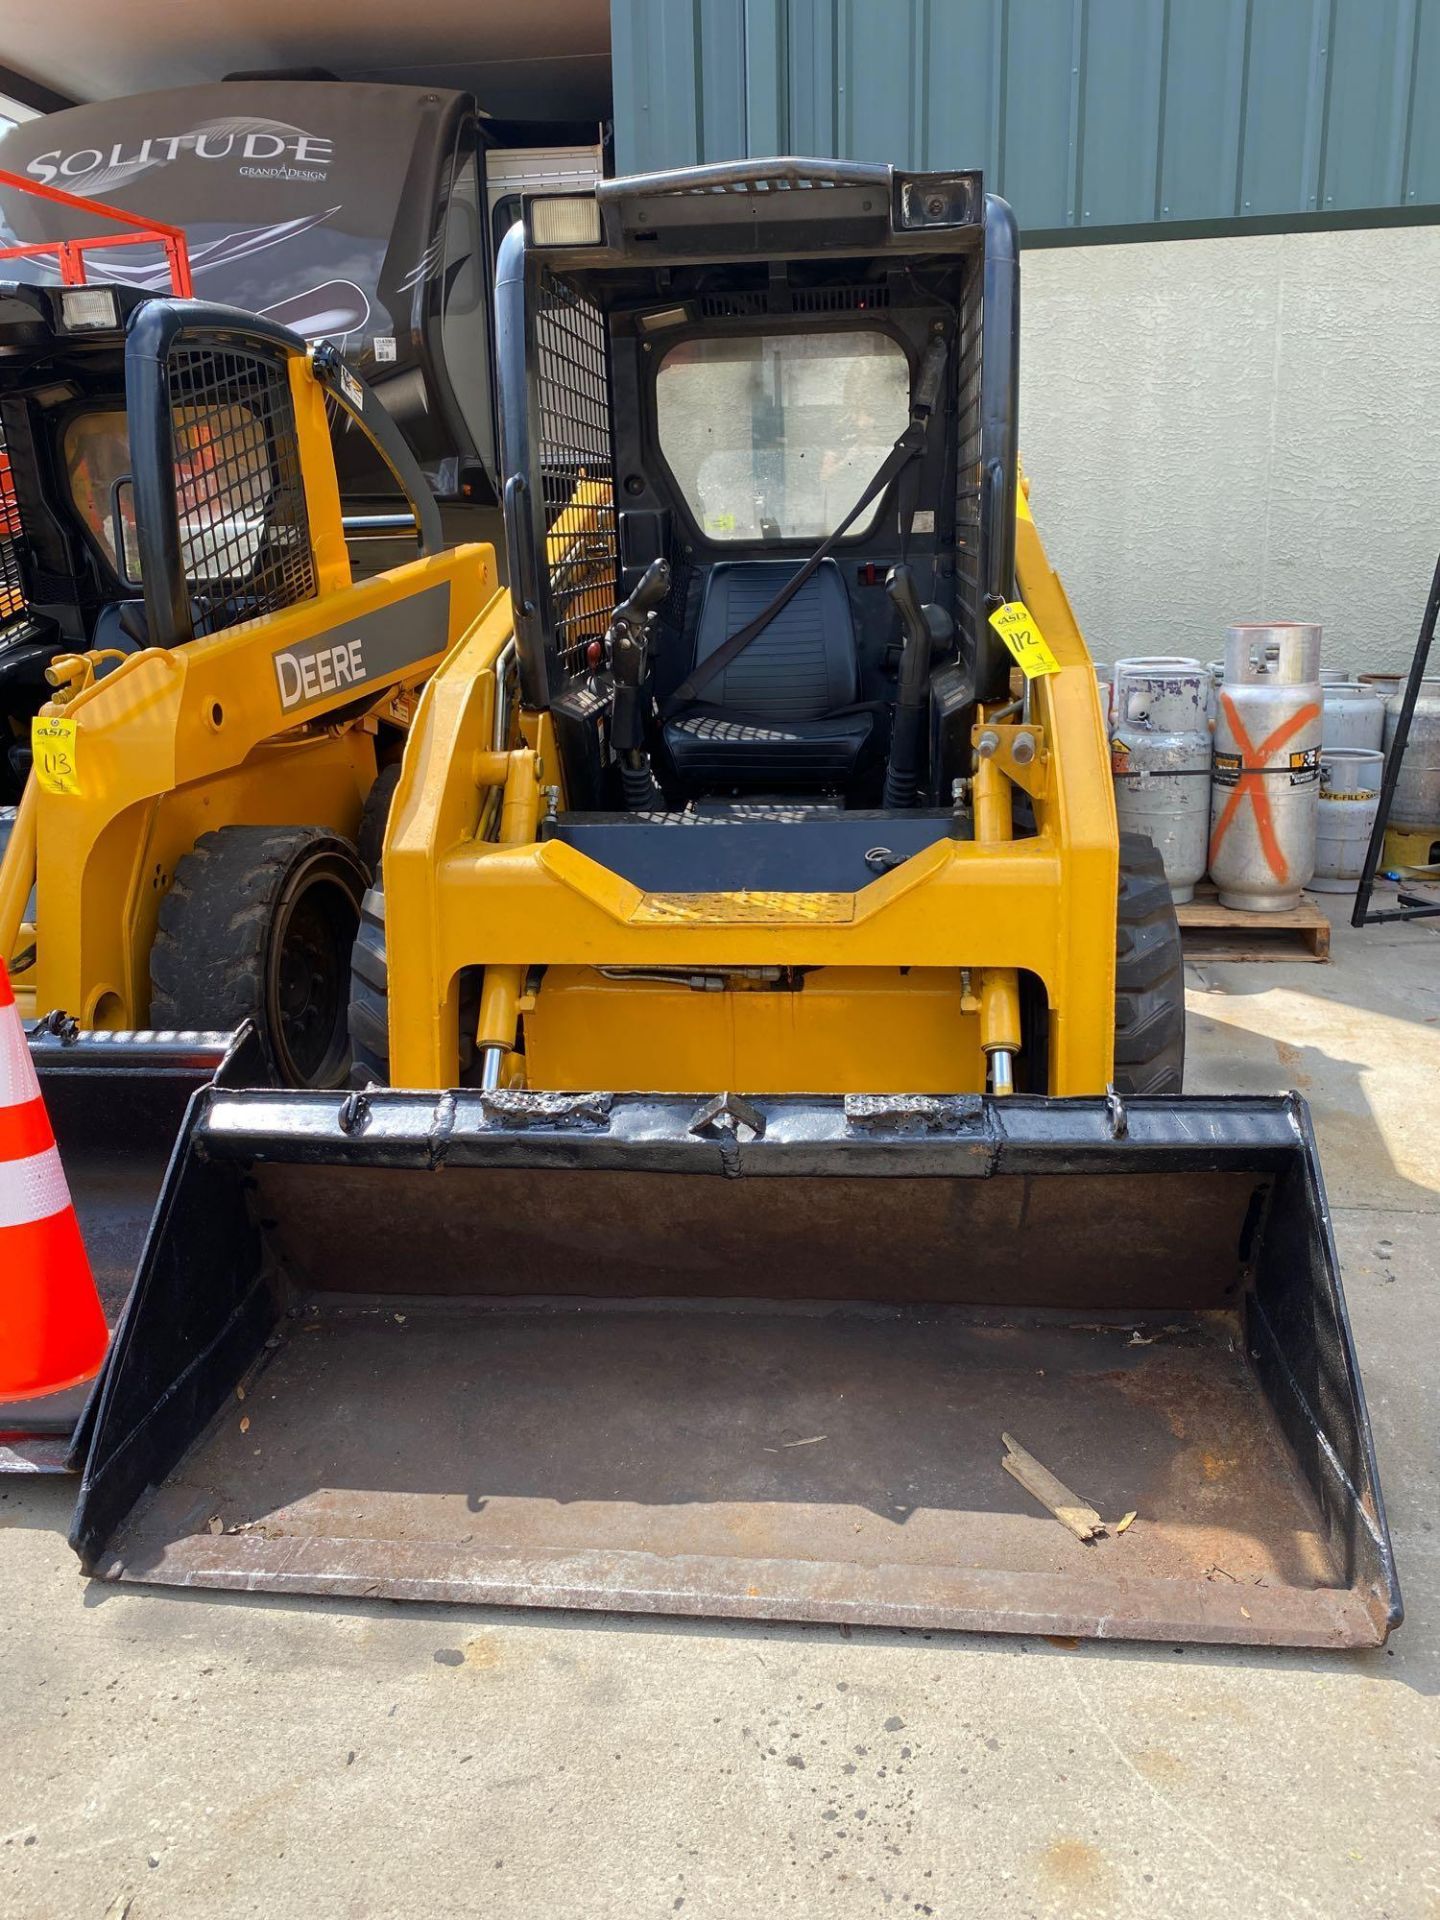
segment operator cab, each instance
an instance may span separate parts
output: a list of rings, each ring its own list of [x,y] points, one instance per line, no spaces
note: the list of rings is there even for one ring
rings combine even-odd
[[[55,691],[49,670],[62,655],[95,654],[94,676],[103,678],[129,653],[188,636],[155,632],[146,608],[135,480],[136,459],[127,394],[127,344],[134,319],[159,303],[139,289],[116,287],[50,288],[17,283],[0,290],[0,739],[0,803],[18,800],[30,765],[29,722]],[[255,398],[260,382],[222,398],[198,389],[171,397],[163,456],[172,475],[183,571],[190,588],[189,636],[213,629],[247,613],[247,583],[255,581],[284,512],[285,476],[276,469],[276,441]]]
[[[5,724],[0,799],[18,799],[29,763],[29,722],[54,690],[47,671],[61,655],[93,653],[95,678],[104,678],[126,656],[153,644],[172,644],[176,635],[154,639],[146,608],[130,427],[125,390],[125,331],[119,326],[103,342],[93,338],[79,351],[52,341],[49,352],[24,367],[0,363],[0,564],[8,593],[0,601],[0,708]],[[284,477],[276,468],[276,441],[252,401],[238,392],[228,398],[197,394],[170,407],[170,434],[181,558],[190,593],[190,634],[208,632],[252,611],[247,587],[263,569],[265,550],[284,511]]]
[[[830,288],[830,300],[850,306],[846,325],[823,327],[787,320],[758,332],[730,318],[676,327],[674,308],[649,345],[660,354],[646,394],[652,405],[658,484],[671,497],[666,512],[683,524],[683,547],[708,549],[656,677],[661,690],[663,759],[674,784],[686,793],[765,791],[856,792],[878,763],[885,731],[879,724],[886,657],[871,645],[867,688],[856,615],[864,612],[863,583],[881,570],[881,559],[860,557],[861,546],[874,539],[881,500],[865,506],[837,545],[849,565],[827,554],[745,648],[691,697],[673,702],[676,665],[689,677],[792,586],[808,558],[849,516],[910,421],[911,367],[903,340],[859,316],[875,311],[887,288]],[[768,292],[756,287],[752,304],[768,307]]]
[[[1012,594],[1014,525],[1013,339],[989,360],[981,351],[982,309],[990,282],[998,332],[1011,324],[1016,249],[1008,208],[984,195],[977,175],[899,175],[886,168],[791,160],[603,182],[594,196],[532,203],[502,248],[499,271],[502,446],[525,699],[550,708],[564,765],[568,814],[550,830],[599,849],[635,879],[649,862],[633,835],[609,845],[622,823],[760,826],[858,815],[927,817],[950,832],[970,761],[975,701],[1008,698],[1008,664],[985,624],[988,611]]]
[[[173,302],[132,287],[0,285],[0,806],[19,801],[29,770],[31,722],[54,693],[63,656],[88,655],[83,671],[101,677],[147,646],[174,648],[309,597],[318,591],[296,445],[298,428],[287,364],[305,344],[274,322],[203,303]],[[327,342],[312,353],[326,407],[392,476],[423,552],[438,551],[444,541],[437,507],[398,428]],[[186,316],[209,329],[191,340]]]
[[[125,408],[124,329],[129,314],[144,296],[128,289],[110,289],[96,290],[0,285],[0,690],[0,805],[17,801],[30,765],[29,722],[53,691],[46,672],[59,655],[95,649],[124,653],[143,643],[143,610],[134,559],[134,506],[118,483],[130,470]]]

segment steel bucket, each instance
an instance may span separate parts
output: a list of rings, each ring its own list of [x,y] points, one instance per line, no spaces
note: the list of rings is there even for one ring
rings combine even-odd
[[[242,1093],[210,1088],[193,1104],[100,1393],[72,1539],[87,1570],[104,1579],[185,1586],[754,1618],[1333,1647],[1379,1644],[1401,1615],[1398,1591],[1309,1117],[1299,1096],[1163,1100],[895,1097],[715,1099],[565,1094]],[[1099,1510],[1109,1531],[1083,1542],[1001,1467],[1007,1433]]]

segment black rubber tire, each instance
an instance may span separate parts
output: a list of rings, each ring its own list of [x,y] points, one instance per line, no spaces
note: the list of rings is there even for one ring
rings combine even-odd
[[[1184,965],[1178,919],[1160,856],[1146,835],[1123,833],[1120,837],[1120,875],[1116,933],[1115,1088],[1123,1096],[1173,1096],[1182,1092],[1185,1045]]]
[[[351,957],[348,1022],[352,1053],[351,1085],[389,1084],[388,987],[383,879],[378,871],[362,902],[360,921]]]
[[[379,770],[364,804],[357,843],[359,856],[371,880],[363,899],[351,961],[348,1019],[352,1053],[351,1085],[388,1084],[389,1070],[387,968],[385,942],[385,907],[381,862],[385,834],[401,767],[398,761]]]
[[[356,845],[359,859],[372,882],[379,872],[386,828],[401,770],[400,763],[395,762],[379,770],[363,805]]]
[[[0,864],[2,864],[13,830],[18,808],[4,804],[0,809]],[[34,965],[36,950],[33,944],[11,955],[0,955],[5,960],[12,976],[18,975]],[[36,913],[36,888],[32,885],[23,914],[24,920],[34,924]]]
[[[254,1022],[276,1077],[284,1085],[329,1088],[349,1083],[348,1007],[350,962],[366,879],[353,845],[327,829],[312,827],[228,827],[203,835],[179,862],[162,906],[150,960],[152,1026],[232,1030],[247,1019]]]

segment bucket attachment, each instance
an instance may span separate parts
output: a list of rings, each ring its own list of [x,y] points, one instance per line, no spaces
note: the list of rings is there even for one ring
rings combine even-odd
[[[505,1093],[326,1095],[209,1089],[193,1103],[100,1393],[72,1539],[88,1571],[107,1579],[187,1586],[774,1619],[1328,1647],[1379,1645],[1400,1616],[1399,1597],[1309,1118],[1298,1096],[1162,1100],[886,1097],[760,1099]],[[1102,1518],[1107,1530],[1083,1541],[1001,1461],[1017,1447]]]
[[[30,1049],[105,1316],[113,1327],[129,1291],[149,1223],[193,1093],[217,1078],[234,1085],[265,1078],[254,1040],[244,1033],[84,1031],[59,1016],[27,1025]],[[73,1433],[90,1389],[82,1387],[43,1398],[0,1404],[0,1472],[64,1472],[71,1454]]]

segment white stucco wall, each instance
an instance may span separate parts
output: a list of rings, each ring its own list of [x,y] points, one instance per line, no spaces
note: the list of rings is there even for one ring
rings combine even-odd
[[[1440,538],[1440,226],[1040,250],[1022,257],[1021,448],[1036,518],[1096,658],[1159,650],[1217,658],[1229,619],[1290,616],[1323,622],[1325,662],[1357,670],[1404,667],[1412,653]]]

